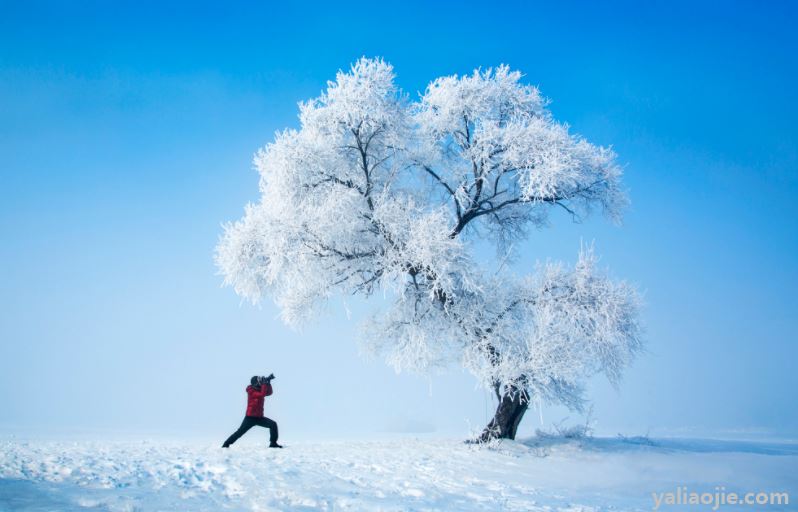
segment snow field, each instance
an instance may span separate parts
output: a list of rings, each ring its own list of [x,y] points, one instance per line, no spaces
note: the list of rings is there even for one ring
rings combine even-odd
[[[237,510],[270,511],[297,510],[356,511],[457,510],[556,511],[653,510],[652,492],[669,492],[681,485],[703,493],[723,484],[727,490],[786,491],[798,499],[798,445],[692,440],[585,439],[574,440],[546,438],[504,443],[493,449],[470,446],[458,440],[411,439],[388,441],[309,443],[294,444],[283,450],[274,450],[252,440],[243,440],[228,451],[208,444],[151,442],[26,442],[8,441],[0,443],[0,510],[86,510],[119,511],[182,510]],[[761,510],[798,510],[793,504],[782,507],[770,506]]]

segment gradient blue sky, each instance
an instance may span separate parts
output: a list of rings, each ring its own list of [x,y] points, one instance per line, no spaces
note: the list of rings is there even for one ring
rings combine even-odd
[[[485,422],[493,405],[470,376],[455,368],[450,374],[428,378],[395,373],[380,362],[360,359],[356,346],[357,318],[348,321],[340,302],[331,303],[330,316],[298,333],[281,326],[270,302],[259,308],[243,304],[217,277],[211,255],[223,222],[240,217],[244,203],[257,199],[257,179],[250,156],[279,129],[296,125],[296,102],[317,95],[336,72],[361,56],[382,56],[395,65],[399,84],[413,95],[435,77],[505,63],[519,69],[551,99],[554,114],[596,143],[615,146],[633,202],[620,229],[598,218],[575,226],[564,215],[519,248],[519,268],[549,257],[574,261],[581,239],[593,241],[614,275],[636,282],[645,293],[649,349],[617,391],[600,381],[591,384],[598,432],[793,435],[798,430],[796,350],[798,134],[796,6],[788,2],[466,3],[328,3],[290,6],[273,3],[0,2],[0,425],[7,430],[57,435],[89,431],[226,436],[243,415],[243,387],[251,374],[275,371],[277,394],[266,406],[288,439],[428,430],[462,436]],[[541,424],[538,412],[530,412],[520,431],[525,435]],[[565,414],[548,406],[541,415],[547,424]]]

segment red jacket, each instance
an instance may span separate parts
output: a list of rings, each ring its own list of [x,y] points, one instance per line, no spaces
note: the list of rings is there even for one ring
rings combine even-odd
[[[248,395],[248,401],[247,405],[246,416],[263,417],[264,397],[272,395],[273,391],[271,384],[265,384],[264,386],[256,387],[251,385],[246,387],[246,391]]]

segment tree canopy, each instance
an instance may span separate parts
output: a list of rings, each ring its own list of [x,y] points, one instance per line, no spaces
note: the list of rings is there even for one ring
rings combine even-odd
[[[619,222],[626,200],[614,151],[592,144],[553,118],[537,88],[524,84],[520,73],[503,66],[467,75],[437,78],[415,102],[395,85],[393,67],[380,59],[362,58],[346,72],[341,71],[320,96],[299,105],[299,128],[284,130],[254,156],[260,176],[261,201],[246,206],[244,218],[226,226],[215,256],[225,283],[254,303],[267,296],[275,300],[286,323],[298,326],[312,318],[333,295],[370,295],[379,290],[391,298],[390,305],[364,323],[362,342],[398,369],[423,370],[459,362],[499,396],[512,393],[581,408],[585,377],[601,372],[615,383],[641,347],[638,294],[628,283],[612,280],[598,268],[592,248],[582,248],[573,268],[556,262],[540,265],[526,275],[495,271],[475,259],[475,246],[485,241],[501,252],[513,241],[527,238],[530,228],[547,226],[555,209],[577,219],[599,210],[611,220]]]

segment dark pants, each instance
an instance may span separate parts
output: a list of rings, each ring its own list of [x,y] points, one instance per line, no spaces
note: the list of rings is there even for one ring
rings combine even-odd
[[[270,443],[276,443],[278,436],[278,427],[276,422],[266,417],[262,417],[246,416],[237,431],[236,431],[225,441],[225,445],[231,445],[247,432],[251,428],[256,425],[270,429]]]

